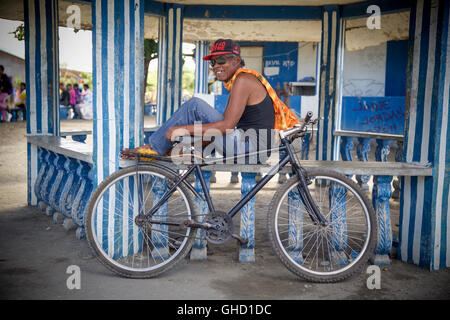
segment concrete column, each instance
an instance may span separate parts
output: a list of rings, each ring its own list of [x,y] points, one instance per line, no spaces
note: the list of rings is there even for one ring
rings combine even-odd
[[[433,270],[450,266],[450,236],[449,188],[450,174],[448,170],[450,161],[449,101],[450,93],[450,44],[449,25],[450,3],[446,1],[430,1],[418,0],[412,8],[410,18],[410,40],[406,104],[407,109],[405,122],[406,126],[403,159],[407,162],[419,162],[423,164],[431,164],[433,168],[433,175],[429,177],[402,177],[400,204],[399,259]]]
[[[93,62],[93,104],[94,108],[93,135],[93,181],[94,187],[118,169],[118,160],[120,151],[124,148],[133,148],[143,144],[143,103],[142,98],[144,66],[143,50],[144,30],[144,0],[92,0]],[[130,240],[126,237],[119,239],[113,234],[114,228],[132,228],[123,222],[128,220],[128,216],[138,214],[127,209],[129,202],[137,201],[135,182],[132,178],[125,182],[120,193],[110,191],[108,200],[103,203],[103,212],[105,216],[103,228],[98,231],[97,235],[98,239],[107,239],[103,244],[111,255],[127,255],[130,250],[140,250],[137,246],[130,248],[128,244]],[[128,231],[136,238],[137,229]],[[123,216],[114,215],[116,209],[121,211]],[[121,204],[124,208],[115,208]]]
[[[196,67],[195,72],[195,79],[194,94],[208,94],[208,73],[209,69],[208,62],[203,60],[203,57],[209,54],[209,41],[196,41],[195,62]]]
[[[181,103],[182,91],[182,40],[183,18],[183,6],[167,4],[166,16],[160,18],[159,27],[158,72],[157,107],[157,125],[161,125],[177,110]]]
[[[337,81],[339,71],[337,66],[343,67],[339,62],[340,54],[343,49],[343,42],[339,40],[343,37],[342,25],[338,6],[324,6],[322,16],[322,32],[321,43],[320,66],[319,99],[319,115],[320,119],[318,128],[316,160],[336,160],[339,155],[338,148],[334,150],[338,145],[333,136],[334,125],[335,121],[336,107],[339,101],[338,96],[339,87]]]
[[[144,0],[116,0],[112,1],[94,0],[92,4],[93,39],[93,88],[94,122],[93,132],[94,146],[93,154],[94,168],[97,184],[118,169],[118,154],[124,148],[133,148],[143,144],[143,103],[142,99],[144,62],[143,58],[144,14]]]
[[[27,90],[27,134],[38,135],[59,135],[59,64],[58,41],[58,0],[24,0],[25,48],[25,62]],[[38,160],[38,147],[27,144],[28,156],[28,205],[37,205],[37,198],[33,190],[33,185],[37,178],[39,169],[42,165]]]

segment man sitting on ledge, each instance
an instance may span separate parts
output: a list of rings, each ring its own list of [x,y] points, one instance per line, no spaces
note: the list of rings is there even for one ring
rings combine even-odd
[[[264,77],[252,70],[243,68],[245,64],[240,55],[240,46],[230,39],[219,39],[214,44],[209,55],[205,56],[202,60],[208,60],[217,79],[224,82],[224,86],[230,91],[225,111],[221,114],[200,98],[193,98],[184,103],[158,130],[151,135],[148,145],[132,150],[124,149],[123,153],[126,157],[127,152],[132,151],[143,152],[148,155],[166,155],[172,146],[172,141],[179,136],[190,135],[213,136],[213,142],[215,149],[226,157],[270,149],[273,138],[273,129],[277,128],[276,121],[277,110],[285,112],[282,118],[290,124],[298,123],[298,119],[290,112],[286,113],[285,106],[277,96]],[[199,122],[202,124],[200,128],[194,124]]]

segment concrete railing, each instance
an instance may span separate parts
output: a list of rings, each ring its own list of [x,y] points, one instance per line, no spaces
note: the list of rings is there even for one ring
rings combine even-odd
[[[72,230],[76,229],[76,235],[79,240],[85,237],[84,222],[86,206],[93,190],[94,183],[93,178],[93,171],[92,152],[91,147],[83,143],[54,136],[28,136],[28,143],[38,146],[38,175],[34,185],[34,192],[37,198],[38,206],[41,210],[45,211],[47,215],[52,216],[54,222],[61,224],[67,230]]]
[[[83,143],[52,136],[28,136],[28,143],[36,145],[39,151],[39,173],[34,185],[34,190],[38,200],[38,206],[48,214],[52,216],[55,223],[61,223],[66,230],[76,229],[77,238],[81,239],[85,237],[84,223],[86,207],[94,188],[92,153],[91,147]],[[378,240],[374,259],[374,263],[381,265],[389,264],[389,254],[392,244],[392,231],[390,227],[390,219],[389,200],[391,196],[391,184],[392,176],[430,176],[433,168],[413,163],[370,161],[324,161],[302,160],[301,165],[306,168],[323,167],[348,175],[374,175],[374,185],[372,193],[372,201],[378,217]],[[244,164],[215,164],[202,167],[203,175],[209,189],[210,184],[211,172],[240,172],[242,177],[241,186],[241,197],[245,196],[257,182],[257,173],[268,172],[269,164],[248,165]],[[239,262],[255,262],[255,201],[253,197],[241,211],[240,222],[240,236],[249,240],[246,244],[241,245],[239,255]],[[207,259],[206,241],[196,239],[191,252],[191,259]],[[381,160],[387,153],[387,140],[379,139],[379,155]],[[175,170],[186,170],[187,164],[161,163]],[[195,199],[202,213],[206,214],[208,209],[201,199]],[[119,167],[134,165],[135,161],[125,160],[119,160]],[[195,188],[201,193],[200,181],[196,177]],[[280,173],[285,174],[292,172],[287,165]]]

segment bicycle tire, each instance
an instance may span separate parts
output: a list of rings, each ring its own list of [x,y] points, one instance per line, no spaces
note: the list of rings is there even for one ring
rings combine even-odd
[[[85,223],[87,240],[95,255],[102,264],[118,275],[130,278],[149,278],[154,277],[172,268],[184,258],[192,247],[196,230],[174,226],[162,226],[158,224],[150,225],[146,223],[140,226],[135,221],[136,212],[143,208],[148,211],[162,196],[161,190],[167,190],[167,186],[173,185],[177,177],[165,169],[148,165],[141,165],[136,171],[136,167],[130,167],[117,171],[105,179],[93,193],[87,207]],[[154,219],[172,219],[177,222],[193,219],[194,213],[193,194],[181,183],[172,196],[164,204],[164,210],[155,212]],[[170,216],[170,209],[182,201],[181,209],[185,208],[186,214],[176,216]],[[110,194],[114,195],[113,208],[113,214],[109,213]],[[139,181],[141,188],[137,187]],[[123,213],[127,211],[128,217]],[[180,197],[174,200],[174,196]],[[124,206],[129,210],[123,210]],[[113,228],[113,232],[109,231]]]
[[[275,194],[269,206],[268,219],[268,233],[273,250],[282,263],[294,274],[307,281],[329,283],[341,281],[359,272],[367,262],[374,250],[377,228],[375,213],[366,195],[354,181],[343,175],[331,170],[318,168],[306,170],[308,175],[312,182],[308,187],[314,200],[330,224],[325,228],[313,223],[303,205],[297,189],[299,178],[295,176],[287,180]],[[351,204],[351,210],[347,210],[347,204]]]

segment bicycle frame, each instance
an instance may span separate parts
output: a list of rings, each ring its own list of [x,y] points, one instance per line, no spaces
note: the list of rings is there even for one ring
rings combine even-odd
[[[227,214],[231,217],[234,217],[251,199],[254,196],[278,173],[283,169],[286,164],[290,162],[292,167],[292,173],[297,175],[300,181],[299,185],[297,188],[301,199],[314,223],[320,223],[327,226],[327,222],[314,202],[308,190],[306,178],[296,160],[290,145],[292,139],[284,138],[281,140],[282,144],[278,150],[287,150],[287,155],[276,164],[269,171]],[[147,217],[152,216],[171,195],[177,187],[183,181],[195,170],[199,179],[205,198],[209,211],[213,212],[215,211],[212,199],[203,176],[201,167],[209,164],[193,164],[188,169],[175,183],[152,209],[145,213]],[[170,222],[158,222],[156,223],[170,225]],[[232,160],[237,160],[238,156],[234,156]],[[263,150],[261,152],[265,152],[268,150]]]

